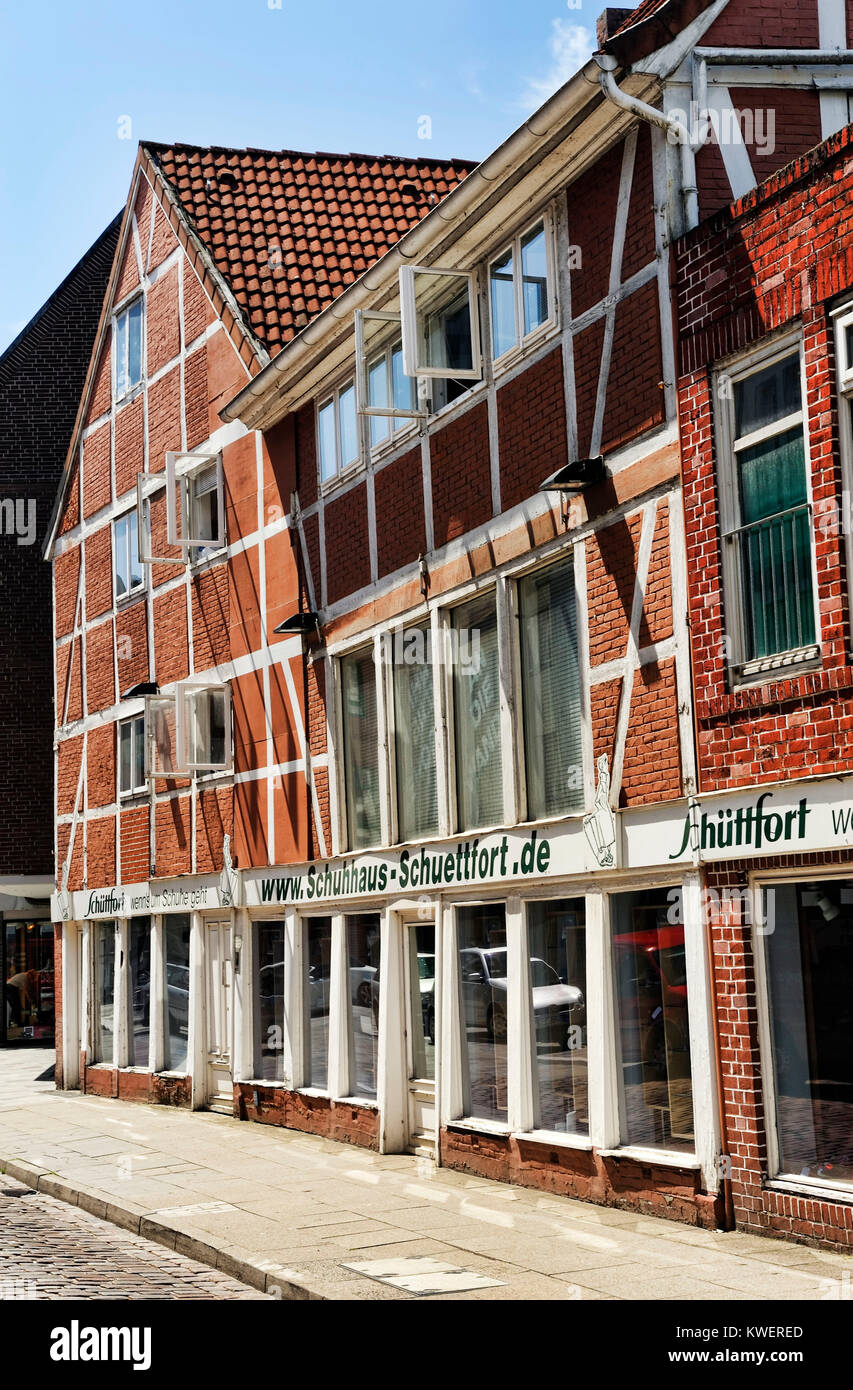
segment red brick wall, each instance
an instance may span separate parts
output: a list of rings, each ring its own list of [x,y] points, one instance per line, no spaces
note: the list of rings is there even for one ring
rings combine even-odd
[[[492,514],[490,471],[490,454],[487,405],[482,402],[430,435],[432,481],[434,544],[438,548],[488,520]]]
[[[752,925],[742,920],[742,900],[736,894],[748,888],[748,875],[765,869],[802,868],[853,861],[849,852],[806,856],[777,856],[772,859],[707,866],[705,873],[706,887],[717,895],[711,926],[719,1053],[725,1111],[724,1142],[732,1163],[732,1195],[736,1224],[742,1230],[853,1251],[853,1207],[849,1202],[835,1204],[825,1198],[793,1196],[769,1189],[764,1183],[769,1161],[762,1078]]]
[[[805,0],[795,6],[784,0],[730,0],[721,14],[710,27],[701,40],[703,46],[787,48],[820,48],[817,0]]]
[[[423,473],[420,445],[416,446],[378,471],[375,476],[375,498],[378,572],[379,578],[415,561],[426,549],[426,533],[424,511]]]
[[[687,236],[676,248],[681,344],[679,395],[683,451],[689,592],[701,785],[704,789],[846,770],[853,766],[849,742],[838,736],[853,716],[853,676],[847,656],[851,625],[841,524],[842,506],[833,348],[828,313],[831,298],[853,285],[851,256],[838,253],[851,243],[853,170],[846,161],[851,134],[845,130],[738,204]],[[822,634],[822,668],[815,673],[780,676],[749,688],[730,690],[723,643],[734,616],[727,614],[722,579],[710,369],[716,359],[748,348],[776,329],[802,324],[807,377],[807,410],[812,490],[818,513],[815,541]]]
[[[567,430],[562,349],[558,347],[498,390],[497,396],[501,505],[506,510],[536,493],[543,480],[568,462]]]
[[[625,1158],[603,1157],[594,1151],[579,1151],[518,1136],[506,1136],[478,1133],[451,1125],[440,1131],[441,1165],[475,1175],[591,1202],[682,1222],[711,1230],[719,1224],[720,1208],[714,1197],[702,1192],[697,1172],[641,1163]]]
[[[325,541],[328,603],[333,604],[348,594],[368,585],[370,581],[370,559],[366,484],[362,483],[325,505]]]
[[[242,1118],[320,1135],[338,1142],[344,1142],[375,1150],[379,1148],[379,1111],[370,1108],[278,1088],[239,1083],[234,1086],[234,1113]]]

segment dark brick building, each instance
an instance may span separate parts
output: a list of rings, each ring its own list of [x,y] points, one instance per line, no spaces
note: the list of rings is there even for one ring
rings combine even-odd
[[[0,824],[0,902],[5,922],[0,944],[3,983],[19,974],[28,977],[9,989],[0,1011],[0,1043],[26,1037],[53,1036],[53,975],[42,967],[51,960],[48,896],[53,876],[53,790],[51,729],[53,696],[51,568],[43,560],[43,545],[77,410],[116,245],[119,220],[109,226],[3,354],[0,360],[0,695],[3,713],[0,746],[4,778]]]

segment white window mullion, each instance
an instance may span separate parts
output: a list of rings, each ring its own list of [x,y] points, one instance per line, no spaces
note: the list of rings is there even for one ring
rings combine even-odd
[[[615,1009],[611,958],[609,897],[601,892],[593,892],[586,895],[588,1074],[589,1102],[589,1138],[596,1149],[612,1149],[620,1143],[620,1126],[619,1055],[616,1044]]]
[[[165,1000],[166,994],[164,936],[164,924],[162,916],[156,915],[151,919],[150,940],[149,1026],[149,1069],[155,1073],[163,1071],[165,1063]]]
[[[720,1126],[716,1085],[715,1036],[711,968],[704,908],[704,893],[700,875],[687,875],[682,885],[682,911],[684,927],[685,963],[687,991],[695,1150],[702,1166],[703,1186],[708,1193],[716,1192],[718,1187],[718,1163]]]
[[[455,908],[443,903],[439,908],[441,936],[441,977],[439,981],[441,996],[436,1020],[441,1061],[441,1083],[437,1101],[440,1126],[444,1126],[464,1116],[465,1092],[463,1064],[461,998],[460,994],[456,915]]]
[[[507,1117],[510,1130],[525,1132],[534,1128],[536,1123],[534,1080],[536,1046],[530,985],[528,932],[526,911],[520,897],[512,895],[506,901],[507,983],[507,1005],[508,1038],[507,1057]]]
[[[333,914],[332,922],[329,1005],[328,1095],[334,1099],[348,1096],[350,1091],[349,1036],[350,996],[349,973],[347,954],[346,918],[341,914]]]
[[[521,804],[519,781],[519,759],[517,755],[519,709],[516,704],[513,669],[515,652],[513,639],[515,627],[511,586],[504,575],[498,577],[496,594],[498,633],[498,653],[500,716],[500,732],[502,756],[503,806],[503,823],[514,826],[518,821]]]

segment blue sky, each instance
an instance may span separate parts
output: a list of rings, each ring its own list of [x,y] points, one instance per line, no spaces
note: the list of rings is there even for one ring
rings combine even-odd
[[[125,202],[138,140],[281,148],[483,158],[580,65],[590,53],[601,0],[524,0],[375,0],[305,4],[290,0],[146,0],[145,5],[102,0],[42,0],[37,4],[11,0],[2,8],[3,42],[0,51],[0,351],[11,341]],[[431,118],[432,140],[418,139],[420,117]]]

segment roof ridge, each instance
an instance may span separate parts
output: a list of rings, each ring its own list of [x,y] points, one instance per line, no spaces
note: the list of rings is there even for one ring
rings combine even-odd
[[[281,149],[246,146],[199,145],[182,142],[156,142],[141,140],[142,147],[151,152],[165,151],[178,152],[186,151],[211,153],[268,155],[277,157],[294,156],[303,159],[329,159],[373,161],[390,161],[404,163],[427,164],[431,166],[466,167],[475,168],[481,161],[455,157],[438,158],[434,156],[344,151]]]

